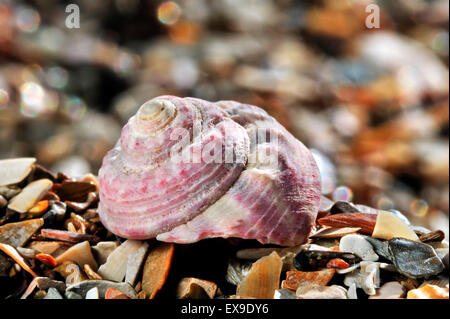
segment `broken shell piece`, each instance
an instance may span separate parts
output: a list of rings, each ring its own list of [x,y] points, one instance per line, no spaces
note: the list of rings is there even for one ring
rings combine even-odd
[[[0,243],[8,244],[15,247],[20,247],[24,245],[29,239],[34,234],[42,227],[44,223],[44,219],[33,219],[20,222],[6,224],[0,227]]]
[[[433,248],[427,244],[406,239],[400,238],[394,238],[389,241],[389,251],[392,257],[393,262],[398,272],[412,279],[427,278],[440,273],[445,269],[445,267]]]
[[[96,236],[88,234],[83,234],[74,232],[52,229],[42,229],[41,231],[41,235],[45,238],[63,241],[72,242],[78,242],[85,241],[98,242],[100,239]]]
[[[145,263],[143,271],[142,288],[144,295],[150,299],[153,299],[157,293],[161,290],[166,280],[171,267],[174,251],[174,244],[162,243],[152,249],[149,253]]]
[[[91,248],[88,241],[83,242],[73,246],[56,258],[57,263],[59,264],[65,261],[72,261],[76,263],[82,268],[87,263],[92,269],[97,270],[97,264],[92,254]]]
[[[317,232],[310,236],[310,238],[340,238],[347,235],[356,233],[362,228],[356,227],[351,227],[335,228],[331,227],[329,228],[323,228],[321,229]]]
[[[149,245],[144,242],[136,240],[127,240],[111,253],[107,259],[106,263],[100,266],[98,270],[99,275],[105,279],[120,282],[124,279],[127,271],[127,266],[129,258],[135,254],[144,244],[144,246]]]
[[[118,283],[106,280],[87,280],[68,286],[65,292],[74,292],[84,297],[85,297],[88,291],[96,286],[98,289],[100,298],[104,298],[107,288],[114,288],[121,291],[125,294],[131,298],[136,298],[137,295],[134,289],[127,283]]]
[[[130,297],[129,297],[121,291],[117,289],[113,288],[108,288],[105,293],[105,299],[130,299]]]
[[[343,213],[339,214],[332,215],[318,219],[318,223],[323,226],[338,227],[357,227],[361,228],[360,231],[362,233],[371,235],[375,226],[375,223],[377,218],[375,214],[355,213]]]
[[[419,241],[419,239],[414,231],[398,217],[394,213],[385,211],[380,211],[377,217],[375,227],[371,237],[384,239],[388,240],[395,237],[399,237],[408,239],[416,241]]]
[[[66,299],[82,299],[84,298],[80,295],[71,291],[66,291],[64,295]]]
[[[47,292],[46,297],[45,295],[44,299],[63,299],[63,298],[56,288],[50,287]]]
[[[208,281],[195,278],[183,278],[180,282],[177,289],[176,295],[178,299],[203,299],[207,298],[212,299],[214,298],[217,292],[217,286],[215,283]]]
[[[83,268],[84,272],[85,272],[89,279],[94,280],[103,280],[103,278],[97,273],[87,264],[85,264]]]
[[[238,286],[243,279],[247,276],[250,271],[252,264],[253,263],[247,262],[242,262],[235,260],[231,260],[228,264],[226,279],[227,281],[228,282],[234,285]]]
[[[40,253],[35,256],[35,258],[44,264],[51,267],[55,267],[57,264],[56,260],[51,255],[45,254]]]
[[[108,257],[120,244],[119,242],[115,241],[107,241],[103,242],[99,242],[94,246],[92,247],[94,255],[99,265],[103,265],[106,261]]]
[[[404,297],[405,293],[403,286],[401,283],[394,281],[390,282],[388,282],[384,284],[378,289],[376,290],[376,294],[369,297],[369,299],[399,299]]]
[[[88,279],[77,264],[71,261],[65,261],[59,265],[53,269],[53,270],[57,272],[65,279],[67,284],[70,285],[84,281]]]
[[[32,259],[36,257],[37,252],[33,249],[21,247],[16,247],[17,251],[21,254],[20,255],[26,258]]]
[[[236,291],[236,295],[256,298],[261,299],[272,299],[275,291],[279,288],[280,283],[279,283],[282,266],[282,262],[280,257],[275,251],[268,256],[263,257],[255,262],[253,264],[249,273],[238,286]]]
[[[347,291],[344,287],[337,285],[328,286],[324,286],[316,284],[304,284],[300,285],[296,291],[296,295],[298,299],[347,299]]]
[[[43,290],[49,289],[51,287],[56,288],[58,291],[63,292],[66,288],[66,286],[64,282],[53,280],[47,277],[35,277],[30,283],[23,295],[22,294],[21,299],[25,299],[32,294],[33,291],[37,288]]]
[[[73,245],[65,242],[55,241],[31,241],[27,247],[36,251],[40,253],[48,254],[53,256],[57,256],[61,254],[72,246]]]
[[[426,234],[422,234],[419,238],[421,242],[441,242],[445,239],[445,235],[443,231],[439,230],[435,230]]]
[[[343,260],[339,258],[334,258],[329,261],[326,266],[327,268],[344,269],[348,268],[350,266],[348,263]]]
[[[147,242],[142,242],[142,245],[133,253],[129,255],[127,263],[125,279],[125,282],[127,282],[131,285],[134,286],[135,283],[138,275],[139,274],[143,264],[148,251],[149,245]]]
[[[287,289],[281,288],[283,289],[279,289],[275,290],[274,296],[273,299],[297,299],[296,294],[294,291]]]
[[[40,179],[29,184],[17,195],[9,201],[8,208],[14,211],[21,213],[25,213],[32,207],[49,191],[53,184],[49,179]]]
[[[92,288],[86,292],[85,300],[86,299],[99,299],[99,291],[97,287],[94,287]]]
[[[0,160],[0,186],[4,186],[18,183],[25,179],[28,176],[32,169],[32,167],[36,160],[35,158],[16,158],[14,159]]]
[[[301,271],[288,271],[286,274],[286,280],[284,280],[282,284],[282,288],[288,289],[295,290],[301,285],[307,283],[308,283],[326,286],[330,282],[333,277],[335,273],[335,269],[326,269],[318,271],[303,272]]]
[[[0,186],[0,195],[4,197],[7,201],[8,200],[12,198],[21,192],[21,189],[15,186]]]
[[[7,244],[4,244],[0,243],[0,250],[1,250],[9,256],[16,262],[26,271],[32,275],[34,277],[38,277],[38,275],[33,271],[25,260],[17,251],[14,247]]]
[[[449,288],[442,288],[434,285],[430,285],[428,284],[420,288],[415,289],[408,291],[407,295],[407,299],[449,299]]]
[[[355,284],[357,288],[362,288],[367,295],[376,295],[376,288],[378,288],[380,284],[380,272],[379,263],[366,261],[360,262],[360,270],[351,272],[347,274],[344,280],[344,284],[348,287],[353,284]]]
[[[47,200],[42,200],[38,202],[34,205],[34,206],[29,209],[27,214],[27,218],[34,218],[41,217],[47,210],[49,206],[49,201]]]
[[[354,254],[359,257],[363,260],[368,261],[377,261],[379,258],[375,252],[371,244],[361,235],[351,234],[352,235],[347,235],[341,238],[339,247],[340,251],[345,252],[349,252]]]

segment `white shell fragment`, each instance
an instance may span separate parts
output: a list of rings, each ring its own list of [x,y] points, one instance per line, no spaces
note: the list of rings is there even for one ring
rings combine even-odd
[[[86,299],[99,299],[99,291],[97,287],[94,287],[87,291],[85,298]]]
[[[372,245],[366,240],[363,236],[354,234],[350,234],[343,237],[340,241],[339,249],[343,252],[347,252],[352,253],[356,255],[365,261],[377,261],[379,258],[375,252]]]
[[[120,245],[119,242],[113,241],[106,241],[102,242],[98,242],[95,246],[92,246],[93,252],[96,259],[99,265],[100,265],[104,264],[107,260],[108,256]]]
[[[319,285],[315,284],[307,284],[301,285],[297,288],[296,295],[298,299],[347,299],[347,290],[343,287],[338,285],[326,286]]]
[[[17,195],[10,200],[8,207],[10,209],[20,213],[25,213],[37,202],[49,191],[53,184],[49,179],[40,179],[33,182],[29,184]]]
[[[362,288],[367,295],[376,295],[376,288],[380,288],[380,270],[379,263],[367,261],[360,262],[360,271],[355,271],[347,274],[344,280],[344,284],[349,287],[353,284],[355,284],[357,288]]]
[[[416,241],[419,241],[419,239],[415,232],[397,216],[394,213],[385,211],[380,211],[377,216],[377,218],[372,237],[384,239],[388,240],[395,237],[400,237]]]
[[[18,183],[25,179],[31,171],[32,167],[36,160],[35,158],[17,158],[13,159],[0,160],[0,186],[4,186]]]
[[[376,294],[369,297],[369,299],[397,299],[402,298],[405,294],[405,292],[401,283],[394,281],[390,282],[388,282],[384,284],[378,289],[377,290]]]
[[[148,250],[149,246],[148,242],[143,242],[141,246],[134,253],[130,254],[128,258],[126,271],[125,282],[129,283],[130,285],[134,286],[135,283],[138,275],[142,266]]]
[[[98,269],[98,273],[102,278],[119,282],[123,281],[127,272],[127,268],[129,257],[134,255],[142,246],[146,242],[135,240],[127,240],[124,242],[109,255],[105,264],[104,264]]]

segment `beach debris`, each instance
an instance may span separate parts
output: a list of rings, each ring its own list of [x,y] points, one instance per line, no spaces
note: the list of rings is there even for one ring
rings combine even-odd
[[[388,240],[395,237],[400,237],[412,240],[419,241],[418,237],[412,229],[393,213],[385,211],[380,211],[377,216],[376,223],[371,237],[384,239]]]
[[[236,295],[256,298],[261,299],[269,299],[273,298],[275,290],[280,289],[280,277],[282,266],[282,260],[276,252],[273,252],[268,256],[263,257],[253,263],[249,273],[240,283],[237,287]]]

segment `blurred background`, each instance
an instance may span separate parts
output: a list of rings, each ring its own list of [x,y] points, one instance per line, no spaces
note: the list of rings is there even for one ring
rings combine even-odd
[[[190,0],[168,1],[110,0],[98,1],[0,0],[0,159],[33,155],[46,167],[74,176],[90,172],[97,173],[104,155],[117,141],[121,128],[143,102],[158,95],[167,94],[196,97],[212,101],[225,99],[258,105],[268,111],[311,149],[321,169],[324,194],[331,198],[348,200],[382,209],[396,209],[408,216],[413,223],[445,231],[448,239],[449,189],[449,0],[400,0],[396,1],[334,0],[313,1],[287,0]],[[375,3],[380,9],[380,28],[367,29],[365,22],[368,14],[366,6]],[[80,8],[80,28],[68,29],[66,6],[73,3]]]

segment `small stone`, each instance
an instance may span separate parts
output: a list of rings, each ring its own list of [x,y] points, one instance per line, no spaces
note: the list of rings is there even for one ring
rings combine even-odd
[[[392,257],[394,265],[400,273],[412,279],[427,278],[440,273],[445,269],[444,265],[433,248],[427,244],[402,238],[395,238],[389,241],[389,251]]]
[[[329,286],[325,286],[316,284],[308,284],[304,285],[300,285],[296,291],[296,295],[298,299],[347,299],[347,291],[344,287],[336,285]]]
[[[0,243],[8,244],[15,247],[20,247],[24,245],[31,237],[34,234],[44,225],[43,219],[35,219],[23,221],[22,222],[10,223],[0,226]]]
[[[94,287],[92,288],[86,292],[85,300],[86,299],[99,299],[99,291],[97,287]]]
[[[347,252],[355,254],[363,260],[368,261],[377,261],[379,258],[375,252],[372,246],[363,236],[354,234],[343,236],[340,241],[339,250],[343,252]]]
[[[25,179],[31,171],[32,167],[36,160],[35,158],[17,158],[13,159],[0,160],[0,186],[4,186],[18,183]]]
[[[50,287],[47,292],[46,297],[45,295],[44,299],[63,299],[63,298],[56,288]]]
[[[17,212],[21,213],[25,213],[32,207],[49,191],[53,184],[53,182],[48,179],[40,179],[29,184],[17,195],[9,201],[8,208]]]
[[[103,265],[107,260],[108,256],[120,245],[120,243],[116,241],[107,241],[103,242],[99,242],[94,246],[92,247],[94,255],[99,265]]]
[[[404,294],[405,296],[405,290],[404,292],[403,286],[400,282],[392,281],[393,282],[388,282],[384,284],[378,289],[376,290],[376,294],[369,297],[369,299],[398,299],[403,298]]]

